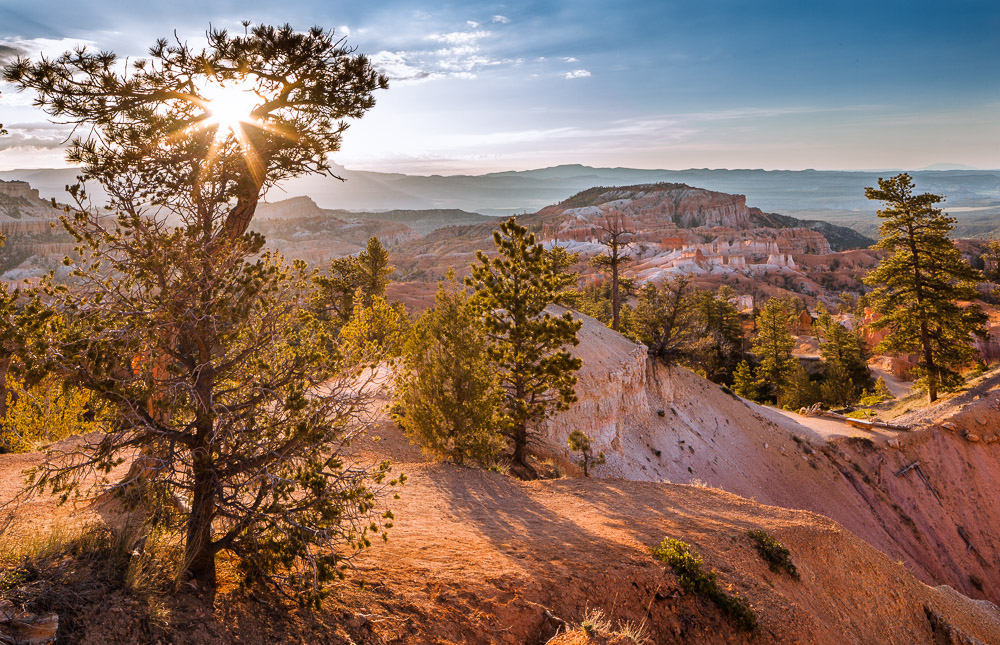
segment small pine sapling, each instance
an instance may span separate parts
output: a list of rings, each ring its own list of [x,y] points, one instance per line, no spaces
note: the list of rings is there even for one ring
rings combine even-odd
[[[568,437],[567,444],[571,451],[575,452],[579,452],[581,456],[577,463],[583,467],[585,477],[589,477],[589,467],[594,466],[605,464],[605,456],[602,451],[595,457],[592,452],[591,439],[583,432],[579,430],[575,430]]]

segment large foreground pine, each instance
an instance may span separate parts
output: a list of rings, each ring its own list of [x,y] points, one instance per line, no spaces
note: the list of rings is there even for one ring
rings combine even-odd
[[[35,105],[75,127],[67,158],[81,169],[83,181],[101,185],[111,212],[90,208],[82,182],[70,192],[78,206],[62,223],[78,244],[70,257],[72,288],[44,281],[53,324],[34,335],[39,349],[29,357],[67,382],[89,391],[109,412],[106,431],[69,455],[56,452],[35,470],[32,491],[49,490],[64,496],[115,492],[142,503],[148,531],[184,540],[182,569],[204,589],[215,588],[217,555],[237,564],[247,583],[265,581],[316,605],[355,554],[392,523],[382,504],[388,462],[369,469],[346,459],[346,447],[367,425],[374,390],[370,365],[381,359],[369,333],[346,337],[306,305],[318,300],[316,275],[302,262],[288,263],[263,249],[263,237],[247,229],[265,191],[285,179],[332,170],[329,155],[338,150],[348,119],[359,118],[374,105],[374,91],[387,87],[387,78],[331,32],[247,24],[243,35],[210,29],[203,50],[159,39],[146,59],[121,61],[113,53],[80,48],[55,58],[20,59],[3,68],[5,81],[37,94]],[[0,318],[0,357],[10,345],[22,345],[23,325]],[[369,276],[381,288],[385,269],[380,258]],[[135,465],[123,479],[114,469],[125,460]]]
[[[974,300],[978,296],[975,285],[984,278],[964,260],[949,236],[955,221],[934,205],[944,200],[942,196],[926,193],[914,196],[911,176],[904,173],[888,179],[878,179],[879,188],[866,188],[866,197],[884,202],[887,206],[876,214],[883,220],[880,229],[880,240],[875,247],[890,252],[865,279],[865,283],[874,288],[870,301],[880,317],[872,326],[874,330],[887,330],[887,334],[877,347],[877,351],[897,353],[918,353],[918,383],[927,388],[930,403],[937,399],[939,388],[954,385],[960,379],[957,370],[973,359],[974,351],[970,344],[970,334],[984,334],[985,314],[975,305],[961,307],[957,302]]]

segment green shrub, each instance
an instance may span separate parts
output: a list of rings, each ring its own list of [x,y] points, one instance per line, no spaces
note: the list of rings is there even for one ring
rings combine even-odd
[[[748,530],[748,534],[762,559],[767,563],[771,571],[775,573],[785,572],[795,580],[799,581],[800,577],[795,564],[790,560],[790,550],[765,531],[758,529]]]
[[[875,384],[873,392],[863,391],[860,398],[860,404],[867,406],[872,406],[877,405],[885,401],[895,399],[889,390],[884,378],[880,376]]]
[[[756,632],[759,626],[754,612],[746,598],[736,595],[731,596],[719,587],[716,571],[702,571],[703,560],[687,543],[666,537],[659,546],[651,549],[653,555],[669,566],[673,571],[683,589],[717,605],[727,617],[743,630],[749,632]]]
[[[99,418],[95,420],[95,404],[89,392],[71,385],[53,375],[47,376],[37,384],[28,386],[9,373],[6,377],[6,413],[0,420],[0,452],[25,452],[35,449],[41,444],[57,441],[73,434],[84,434],[99,429]]]

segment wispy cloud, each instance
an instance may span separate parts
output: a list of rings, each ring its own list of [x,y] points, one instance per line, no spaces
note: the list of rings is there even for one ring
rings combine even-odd
[[[492,22],[495,23],[506,24],[510,22],[510,20],[508,17],[501,15],[494,15],[492,18]]]
[[[397,52],[381,51],[369,57],[373,65],[392,80],[397,81],[421,81],[445,76],[439,73],[435,74],[429,70],[423,68],[415,63],[411,64],[411,60],[415,57],[407,52]]]
[[[21,149],[56,149],[61,148],[72,131],[72,127],[67,125],[44,122],[36,123],[10,123],[5,125],[5,129],[8,130],[8,136],[0,137],[0,151],[14,148]]]
[[[475,46],[479,41],[492,35],[491,32],[484,30],[478,30],[469,32],[453,32],[442,34],[433,33],[426,37],[429,41],[453,45]]]
[[[8,62],[19,56],[30,57],[36,57],[40,55],[48,57],[54,57],[80,46],[94,47],[95,42],[90,40],[71,38],[61,38],[57,39],[45,38],[34,38],[32,39],[8,39],[0,40],[0,64]]]
[[[466,21],[471,30],[429,33],[421,38],[424,43],[440,47],[416,47],[395,51],[382,50],[371,57],[372,63],[392,80],[404,82],[419,82],[444,78],[474,79],[479,71],[504,65],[520,65],[523,61],[518,58],[498,58],[489,54],[483,43],[495,36],[492,31],[476,28],[480,25],[474,21]]]
[[[691,121],[702,121],[706,122],[769,118],[839,112],[868,112],[882,110],[887,106],[873,104],[866,104],[862,105],[830,106],[796,106],[759,108],[751,107],[676,114],[675,118]]]
[[[585,69],[578,69],[566,73],[565,76],[566,79],[575,79],[589,77],[591,76],[591,72]]]

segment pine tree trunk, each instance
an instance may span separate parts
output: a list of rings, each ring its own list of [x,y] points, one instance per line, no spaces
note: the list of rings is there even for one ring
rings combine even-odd
[[[214,476],[209,459],[205,457],[196,458],[195,466],[193,495],[191,512],[189,516],[185,545],[185,560],[189,575],[205,588],[212,588],[215,584],[215,555],[211,547],[213,518],[215,510],[214,487]]]
[[[937,369],[934,363],[934,359],[926,319],[921,321],[921,340],[923,347],[925,364],[927,373],[929,403],[935,402],[938,397],[938,378]]]
[[[525,422],[520,422],[514,430],[513,436],[514,448],[514,452],[513,456],[514,462],[528,468],[527,457],[527,430]]]
[[[215,587],[215,553],[212,548],[213,522],[216,509],[216,487],[217,481],[211,446],[215,420],[211,414],[209,404],[215,372],[210,365],[202,370],[197,379],[195,394],[200,403],[195,422],[195,441],[191,453],[193,483],[191,509],[187,519],[187,528],[185,546],[185,561],[189,575],[203,587],[211,589]]]
[[[612,272],[612,306],[613,312],[612,328],[615,332],[619,330],[619,317],[620,307],[619,284],[618,262],[617,251],[615,251],[612,256],[611,264]]]

